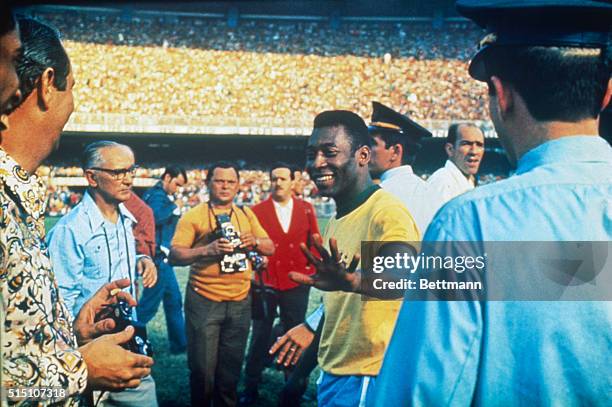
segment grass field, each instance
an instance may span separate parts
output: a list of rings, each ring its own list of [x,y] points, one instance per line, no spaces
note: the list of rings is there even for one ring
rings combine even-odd
[[[190,406],[189,371],[187,365],[187,359],[185,354],[177,355],[169,354],[165,316],[161,305],[155,318],[148,325],[148,332],[155,354],[155,364],[153,368],[153,376],[156,383],[159,406],[164,407]],[[256,406],[273,406],[277,404],[277,396],[284,385],[284,376],[282,372],[272,368],[268,368],[264,371],[261,385],[259,391],[260,397]],[[188,267],[177,267],[175,270],[183,298],[188,278]],[[316,391],[315,382],[319,374],[318,368],[313,371],[310,377],[310,383],[305,395],[312,400],[316,400]],[[321,303],[321,292],[313,289],[310,295],[309,312]],[[47,217],[45,226],[48,231],[58,221],[60,217]],[[327,224],[326,219],[319,219],[319,224],[322,232]],[[316,405],[315,401],[301,403],[305,407],[312,407]],[[242,377],[239,390],[242,390],[243,382]]]
[[[153,368],[153,376],[156,382],[159,405],[163,407],[178,406],[190,406],[189,374],[186,355],[173,355],[169,353],[164,312],[161,306],[156,316],[148,325],[148,331],[155,353],[155,364]],[[282,372],[272,368],[264,370],[262,384],[259,390],[260,397],[257,406],[275,406],[277,402],[277,395],[280,391],[284,383],[284,377]],[[175,268],[181,290],[184,295],[188,274],[188,268],[184,267]],[[306,395],[316,401],[316,393],[315,382],[319,374],[318,368],[311,374],[310,383]],[[310,297],[310,308],[314,308],[320,303],[321,293],[312,289]],[[313,401],[301,403],[306,407],[314,406],[317,404]],[[242,379],[239,389],[242,390]]]

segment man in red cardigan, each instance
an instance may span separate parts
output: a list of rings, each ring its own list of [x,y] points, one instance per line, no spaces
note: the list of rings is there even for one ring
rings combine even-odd
[[[314,209],[311,204],[293,196],[292,191],[294,173],[288,164],[278,163],[273,166],[270,173],[271,183],[271,194],[268,199],[251,208],[275,245],[275,254],[268,259],[267,269],[262,274],[265,285],[274,289],[276,295],[266,297],[271,307],[279,309],[283,332],[303,322],[308,305],[309,287],[299,285],[290,280],[287,274],[291,271],[298,271],[311,275],[314,271],[300,249],[301,242],[311,248],[314,234],[320,234]],[[253,404],[258,398],[258,386],[261,379],[261,374],[267,361],[273,323],[276,316],[274,312],[262,318],[253,320],[253,332],[246,367],[245,391],[240,400],[241,405]]]

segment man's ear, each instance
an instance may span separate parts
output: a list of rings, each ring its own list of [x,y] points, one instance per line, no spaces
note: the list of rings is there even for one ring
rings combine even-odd
[[[89,186],[93,188],[96,188],[98,184],[97,182],[96,175],[93,170],[86,170],[85,169],[84,174]]]
[[[393,162],[398,160],[401,161],[404,152],[402,144],[401,146],[399,143],[392,146],[393,150],[393,154],[391,157]]]
[[[54,94],[57,90],[54,85],[55,77],[55,72],[53,68],[49,67],[42,73],[39,81],[38,82],[38,91],[39,97],[38,101],[41,109],[45,111],[49,109],[50,103]]]
[[[371,152],[370,147],[366,146],[361,146],[356,152],[356,157],[357,161],[360,166],[367,166],[371,158]]]
[[[493,76],[490,79],[490,86],[493,86],[495,93],[495,99],[494,103],[496,103],[499,114],[504,118],[513,110],[514,106],[513,90],[508,84],[503,82],[499,77]]]
[[[449,143],[445,143],[445,145],[444,147],[448,157],[452,157],[455,151],[453,144]]]

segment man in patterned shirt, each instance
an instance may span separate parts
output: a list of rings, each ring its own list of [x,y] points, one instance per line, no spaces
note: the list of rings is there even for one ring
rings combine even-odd
[[[31,403],[33,399],[19,400],[11,397],[20,388],[56,389],[51,395],[55,401],[63,400],[64,405],[76,405],[86,389],[107,389],[118,390],[139,385],[141,377],[149,374],[153,359],[126,351],[119,346],[133,335],[131,327],[117,334],[100,336],[114,327],[113,321],[104,320],[94,324],[94,318],[103,306],[120,298],[135,306],[135,301],[126,293],[115,294],[118,288],[126,287],[130,282],[126,279],[107,284],[83,307],[74,324],[59,294],[44,240],[45,187],[39,178],[32,174],[57,145],[61,131],[73,110],[72,87],[74,83],[69,60],[55,30],[34,20],[25,19],[18,21],[25,53],[17,68],[23,100],[9,115],[10,129],[2,132],[0,142],[0,290],[6,312],[2,335],[2,353],[3,363],[2,386],[6,388],[9,401]],[[31,142],[34,134],[36,143]]]

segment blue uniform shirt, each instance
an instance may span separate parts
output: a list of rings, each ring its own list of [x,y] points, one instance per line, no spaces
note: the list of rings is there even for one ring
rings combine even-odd
[[[603,302],[433,301],[405,301],[401,311],[377,381],[375,395],[368,403],[377,406],[402,405],[465,406],[472,405],[609,405],[612,389],[612,302]],[[612,148],[600,137],[574,136],[547,142],[531,150],[520,159],[515,176],[503,181],[484,186],[451,201],[440,210],[426,232],[424,241],[612,241]]]
[[[63,298],[72,315],[76,317],[83,304],[100,288],[108,282],[127,277],[134,281],[136,272],[136,256],[132,225],[136,221],[123,204],[119,205],[120,217],[115,225],[104,218],[89,193],[85,193],[81,202],[59,221],[49,233],[47,239],[54,272]]]

